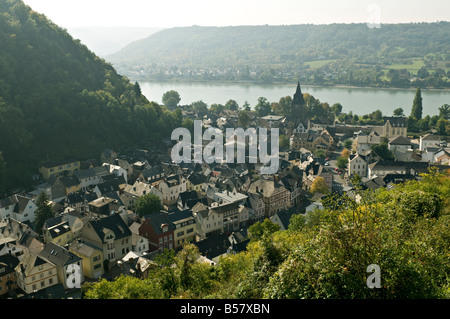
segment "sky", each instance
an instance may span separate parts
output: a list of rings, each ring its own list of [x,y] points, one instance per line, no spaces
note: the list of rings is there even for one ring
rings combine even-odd
[[[398,23],[450,21],[450,0],[293,0],[117,0],[22,0],[34,10],[45,15],[55,23],[64,28],[100,26],[104,27],[119,26],[150,27],[165,28],[196,25],[206,26],[266,25],[315,24],[348,23],[366,23],[379,26],[385,23]]]

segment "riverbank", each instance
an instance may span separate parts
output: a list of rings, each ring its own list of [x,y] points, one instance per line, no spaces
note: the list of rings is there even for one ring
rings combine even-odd
[[[246,85],[269,86],[289,86],[296,87],[298,82],[286,82],[288,81],[278,82],[265,83],[258,81],[242,81],[208,80],[182,80],[174,79],[170,80],[142,79],[128,77],[133,82],[170,83],[188,84],[223,85]],[[301,83],[302,87],[329,88],[356,89],[369,89],[402,90],[415,90],[418,88],[412,86],[407,88],[403,87],[395,87],[391,86],[387,87],[381,86],[365,86],[345,85],[341,84],[331,85],[319,85],[315,84]],[[446,88],[424,87],[421,86],[422,90],[450,92],[450,88]]]

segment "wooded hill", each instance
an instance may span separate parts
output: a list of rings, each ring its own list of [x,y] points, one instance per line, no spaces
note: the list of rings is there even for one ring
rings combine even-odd
[[[103,148],[113,148],[119,150],[124,147],[132,147],[144,144],[148,145],[160,140],[162,136],[170,136],[173,127],[178,127],[181,120],[181,112],[172,113],[154,103],[149,102],[141,93],[139,85],[131,83],[128,79],[118,74],[112,66],[99,58],[77,40],[73,39],[67,32],[50,21],[45,16],[35,12],[19,0],[0,1],[0,151],[6,164],[0,159],[1,180],[0,192],[3,196],[6,187],[27,184],[32,173],[37,173],[37,169],[41,162],[46,161],[60,160],[66,157],[90,158],[99,156]]]
[[[379,28],[370,28],[365,24],[302,25],[206,27],[195,26],[166,29],[129,45],[118,52],[107,57],[120,71],[130,76],[152,79],[243,80],[253,80],[262,82],[279,81],[295,82],[300,79],[304,84],[332,85],[337,84],[383,86],[410,86],[410,79],[414,78],[423,66],[420,77],[422,87],[429,86],[447,86],[450,67],[450,22],[445,22],[433,23],[384,24]],[[412,83],[416,86],[420,83]]]

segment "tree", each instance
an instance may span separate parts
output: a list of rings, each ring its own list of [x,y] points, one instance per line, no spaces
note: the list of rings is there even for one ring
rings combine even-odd
[[[437,133],[440,135],[448,135],[450,132],[449,133],[450,127],[450,121],[442,118],[438,120],[437,123],[436,128],[437,126]]]
[[[450,106],[449,104],[445,104],[440,107],[439,108],[439,117],[443,118],[444,119],[449,120],[450,118]]]
[[[44,224],[48,219],[53,218],[55,214],[54,213],[50,204],[48,196],[43,192],[41,192],[36,201],[37,208],[36,213],[35,226],[35,230],[40,234],[42,234],[42,229]]]
[[[269,236],[280,229],[280,225],[276,224],[267,218],[263,221],[263,222],[259,221],[249,227],[248,231],[249,237],[253,240],[259,240],[266,236]]]
[[[392,153],[388,148],[388,144],[385,142],[382,143],[378,145],[371,145],[371,149],[384,160],[393,160],[394,158],[393,154]]]
[[[319,176],[315,178],[311,186],[310,191],[311,194],[319,193],[324,194],[326,194],[330,191],[329,190],[324,178],[320,176]]]
[[[247,111],[243,110],[245,111],[241,111],[238,116],[238,122],[240,126],[245,128],[247,127],[250,120],[250,118]]]
[[[239,108],[239,107],[238,103],[234,100],[231,99],[227,101],[225,105],[225,108],[229,110],[238,110]]]
[[[170,109],[175,109],[178,105],[178,104],[181,100],[180,96],[178,92],[173,90],[170,90],[163,94],[162,101],[165,106]]]
[[[341,153],[341,157],[348,159],[350,157],[351,153],[349,149],[348,148],[344,148],[344,149]]]
[[[259,97],[258,100],[256,107],[255,105],[255,110],[261,118],[262,117],[269,115],[271,111],[271,106],[267,99],[263,97]]]
[[[397,108],[393,111],[393,115],[395,116],[399,116],[400,117],[404,116],[404,112],[402,108],[400,107],[401,108]]]
[[[291,96],[288,96],[280,98],[278,105],[277,110],[275,113],[275,114],[285,116],[287,116],[291,114],[292,103],[292,99]]]
[[[163,208],[161,201],[161,200],[157,195],[153,194],[147,194],[138,198],[137,202],[135,206],[135,213],[139,215],[141,217],[145,215],[153,213],[158,212]]]
[[[348,149],[352,148],[353,142],[351,139],[348,139],[344,140],[344,146],[347,150]]]
[[[202,116],[208,113],[208,107],[206,103],[201,100],[198,101],[194,102],[192,102],[190,106],[192,107],[194,111],[198,112],[199,115]]]
[[[416,120],[420,120],[422,117],[423,108],[422,103],[421,90],[419,86],[416,91],[416,94],[414,99],[411,113],[411,117],[415,118]]]
[[[348,162],[348,158],[340,156],[341,157],[338,157],[337,161],[336,166],[342,170],[344,170],[347,166]]]
[[[342,111],[343,107],[340,103],[336,103],[332,105],[331,108],[332,111],[335,115],[336,116],[340,115]]]
[[[243,110],[248,111],[252,110],[251,109],[250,105],[247,100],[246,100],[243,105],[243,107],[242,105]]]

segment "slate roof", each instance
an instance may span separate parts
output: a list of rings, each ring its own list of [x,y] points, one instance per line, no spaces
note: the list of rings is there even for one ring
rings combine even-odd
[[[389,144],[394,145],[411,145],[411,140],[409,138],[399,135],[401,136],[398,136],[394,137],[389,140]]]
[[[53,264],[60,267],[66,266],[82,260],[83,259],[72,253],[68,250],[60,246],[53,243],[48,243],[40,253],[39,256],[47,260]]]
[[[110,230],[114,232],[116,240],[127,237],[132,235],[132,234],[129,228],[118,214],[115,214],[110,216],[102,218],[95,218],[89,221],[94,230],[104,242],[104,235],[106,230]]]
[[[162,225],[167,225],[168,227],[168,232],[170,232],[174,230],[175,229],[172,223],[171,223],[167,213],[165,212],[158,212],[150,214],[144,216],[146,223],[148,220],[148,222],[151,226],[156,234],[159,235],[166,233],[162,231]]]

